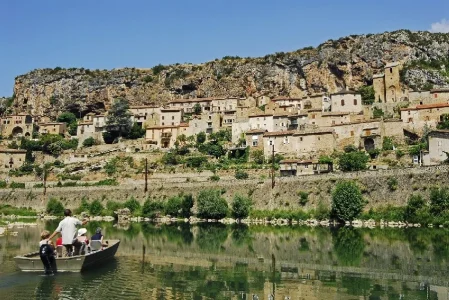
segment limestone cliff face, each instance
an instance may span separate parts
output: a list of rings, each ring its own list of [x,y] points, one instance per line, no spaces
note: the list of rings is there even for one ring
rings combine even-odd
[[[62,69],[38,69],[16,78],[14,89],[15,94],[14,109],[19,112],[25,111],[38,115],[56,115],[62,111],[69,110],[78,113],[104,110],[115,97],[123,97],[129,100],[131,105],[155,103],[163,103],[176,98],[225,96],[286,96],[297,97],[319,92],[335,92],[344,88],[356,89],[365,84],[371,84],[373,74],[382,72],[386,62],[399,61],[405,66],[401,74],[404,85],[416,88],[447,85],[449,76],[449,34],[434,34],[427,32],[412,32],[405,30],[372,35],[351,36],[335,40],[330,40],[315,48],[311,47],[288,53],[278,53],[259,58],[249,58],[229,57],[197,65],[189,64],[179,64],[168,66],[158,66],[152,69],[127,68],[110,70]]]

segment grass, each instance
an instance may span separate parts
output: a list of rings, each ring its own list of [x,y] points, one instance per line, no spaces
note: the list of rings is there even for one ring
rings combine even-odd
[[[30,208],[26,208],[22,207],[19,208],[10,206],[11,205],[0,205],[0,216],[1,214],[8,215],[27,216],[36,216],[37,214],[38,213],[34,210]]]

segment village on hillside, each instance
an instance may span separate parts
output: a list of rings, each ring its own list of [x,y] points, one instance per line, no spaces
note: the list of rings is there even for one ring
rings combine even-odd
[[[295,176],[335,171],[333,160],[338,152],[364,152],[369,159],[367,168],[376,169],[416,165],[437,165],[449,160],[444,149],[449,149],[449,116],[449,88],[440,88],[427,91],[413,91],[405,89],[400,82],[400,64],[393,62],[386,64],[383,74],[373,75],[373,86],[362,87],[359,91],[345,90],[330,94],[316,94],[301,98],[277,97],[271,99],[265,96],[254,98],[219,97],[211,98],[175,99],[164,105],[127,106],[126,100],[118,100],[105,110],[104,114],[87,113],[83,117],[64,112],[56,120],[19,111],[1,117],[1,134],[3,139],[0,157],[2,171],[13,175],[30,165],[30,161],[43,163],[57,160],[67,164],[85,162],[95,155],[93,149],[97,149],[97,153],[105,153],[121,144],[125,145],[124,152],[190,153],[194,143],[199,152],[209,157],[218,159],[224,155],[237,159],[245,155],[248,161],[270,162],[275,155],[282,176]],[[128,135],[111,135],[109,131],[121,131],[120,125],[128,123]],[[120,106],[126,107],[120,112]]]

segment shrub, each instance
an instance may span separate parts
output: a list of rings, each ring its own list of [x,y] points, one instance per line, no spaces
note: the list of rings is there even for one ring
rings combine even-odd
[[[113,179],[107,179],[101,180],[93,184],[95,186],[115,186],[119,185],[118,181],[117,180],[112,178]]]
[[[345,171],[355,171],[364,170],[366,169],[366,165],[369,159],[367,155],[363,152],[359,151],[355,152],[353,152],[345,153],[341,154],[339,158],[339,164],[340,170]]]
[[[244,170],[237,169],[235,172],[235,178],[239,180],[246,179],[248,179],[249,176],[247,172],[243,171]]]
[[[251,152],[251,156],[253,160],[256,164],[263,164],[264,162],[264,154],[263,150],[259,149]]]
[[[194,204],[193,196],[190,194],[186,194],[188,195],[183,195],[181,206],[181,216],[187,218],[191,216],[191,210]]]
[[[196,137],[196,140],[197,144],[203,144],[206,140],[206,133],[204,132],[199,132]]]
[[[165,205],[165,214],[168,215],[172,216],[176,216],[176,217],[181,215],[182,205],[182,203],[183,199],[179,196],[176,196],[169,198],[166,204]]]
[[[209,177],[209,180],[214,181],[219,181],[220,179],[221,178],[217,175],[213,175]]]
[[[198,215],[200,218],[221,219],[227,215],[228,211],[228,205],[225,199],[221,197],[221,190],[206,189],[208,190],[202,190],[198,195],[197,203],[198,209]]]
[[[50,198],[47,204],[46,208],[46,212],[51,215],[58,216],[62,216],[64,213],[64,207],[61,202],[57,200],[54,198]]]
[[[434,216],[438,216],[442,214],[447,210],[449,209],[449,190],[446,188],[432,188],[430,192],[430,213]]]
[[[390,137],[384,137],[383,139],[382,150],[386,151],[391,150],[393,150],[394,146],[393,141]]]
[[[5,181],[0,181],[0,188],[7,188],[7,182]]]
[[[106,209],[108,213],[108,214],[112,214],[119,209],[123,208],[124,207],[123,203],[121,203],[113,201],[107,201],[106,205]]]
[[[90,204],[89,209],[89,213],[92,215],[96,216],[100,216],[102,213],[104,209],[104,207],[100,201],[101,200],[96,199]]]
[[[164,211],[164,203],[163,203],[159,201],[150,201],[148,198],[144,203],[143,207],[142,208],[142,216],[146,217],[153,218],[160,214]]]
[[[382,109],[379,109],[375,107],[373,109],[373,118],[375,119],[380,118],[384,116],[384,113]]]
[[[124,207],[129,209],[131,213],[134,213],[140,209],[141,207],[140,203],[133,197],[132,197],[124,203]]]
[[[355,182],[349,181],[342,181],[337,183],[336,187],[332,194],[332,215],[337,219],[341,221],[351,221],[355,218],[358,217],[362,210],[364,205],[364,201],[360,189]]]
[[[405,207],[404,216],[405,221],[413,223],[426,222],[429,218],[429,214],[427,205],[422,196],[418,194],[413,194],[415,195],[411,195],[407,203],[407,206]]]
[[[192,168],[198,168],[202,166],[203,164],[207,162],[207,157],[203,156],[193,156],[195,157],[190,157],[186,158],[186,166]]]
[[[392,177],[389,177],[387,181],[387,184],[390,191],[394,191],[396,190],[398,186],[398,182],[396,178]]]
[[[168,152],[164,154],[161,160],[161,162],[165,165],[176,165],[180,163],[180,160],[177,154],[170,152]]]
[[[114,159],[113,159],[106,163],[106,166],[105,164],[104,169],[108,176],[111,176],[117,172],[117,161]]]
[[[80,205],[75,211],[76,214],[80,214],[84,212],[89,212],[90,210],[90,205],[84,196],[81,201]]]
[[[91,147],[96,144],[96,142],[94,138],[93,137],[90,137],[86,138],[83,142],[83,147]]]
[[[233,217],[238,219],[245,218],[249,215],[252,204],[252,202],[250,198],[243,196],[239,195],[235,195],[232,204],[232,215]]]
[[[302,191],[298,191],[298,193],[297,193],[300,198],[299,201],[300,205],[304,206],[305,205],[306,205],[308,201],[308,196],[310,195],[306,192]]]
[[[14,181],[10,183],[10,188],[15,189],[24,189],[25,187],[25,183],[14,182]]]
[[[399,159],[404,156],[404,152],[403,151],[398,149],[397,151],[396,149],[396,158]]]
[[[357,152],[358,150],[356,146],[351,144],[352,145],[348,145],[344,147],[344,152],[346,153]]]

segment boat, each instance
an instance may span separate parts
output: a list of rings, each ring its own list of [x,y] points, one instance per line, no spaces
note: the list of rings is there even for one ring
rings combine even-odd
[[[79,272],[102,264],[106,261],[114,257],[120,244],[120,240],[106,240],[103,242],[108,244],[108,247],[105,247],[101,250],[91,252],[84,255],[80,255],[69,257],[59,257],[55,259],[57,272]],[[39,255],[39,251],[29,253],[22,256],[16,256],[14,259],[21,271],[28,272],[44,272],[44,267]]]

